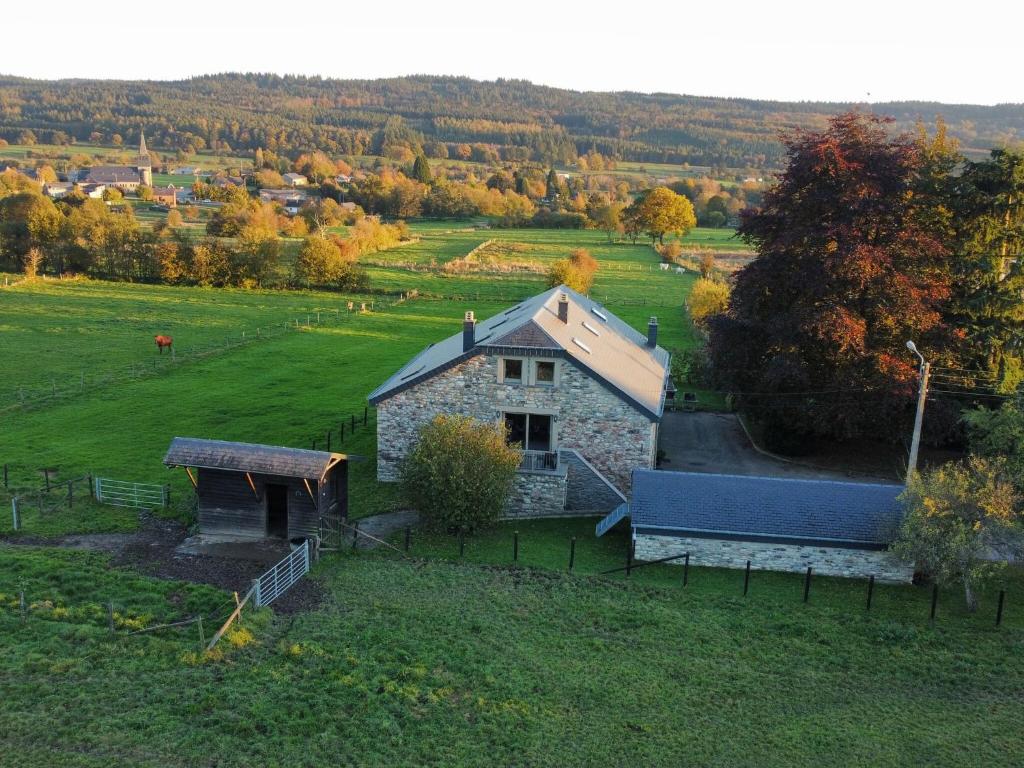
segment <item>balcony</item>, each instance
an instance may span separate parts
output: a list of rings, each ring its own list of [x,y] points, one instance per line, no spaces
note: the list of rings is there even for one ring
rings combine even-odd
[[[522,457],[519,469],[520,472],[558,472],[559,468],[559,457],[557,451],[548,451],[522,450]]]

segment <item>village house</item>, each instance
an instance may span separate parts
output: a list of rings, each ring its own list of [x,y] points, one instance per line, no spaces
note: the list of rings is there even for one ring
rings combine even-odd
[[[307,177],[301,174],[291,172],[283,175],[283,178],[286,184],[290,187],[308,186],[308,181]]]
[[[181,190],[172,184],[166,187],[152,187],[153,202],[167,206],[172,208],[177,207],[178,201],[178,196]]]
[[[595,302],[563,285],[536,296],[478,324],[472,312],[466,313],[462,332],[429,346],[370,394],[369,401],[377,407],[378,477],[383,481],[398,480],[400,462],[416,442],[420,428],[438,414],[461,414],[507,427],[509,441],[524,450],[508,511],[510,516],[534,516],[607,513],[623,504],[629,494],[633,469],[655,466],[659,425],[669,390],[669,353],[657,344],[658,320],[651,318],[646,337]]]

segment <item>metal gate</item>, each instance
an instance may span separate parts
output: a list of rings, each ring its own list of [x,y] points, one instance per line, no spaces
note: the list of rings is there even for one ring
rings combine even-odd
[[[339,516],[321,516],[319,522],[319,529],[320,549],[335,550],[342,548],[343,540],[344,521]]]
[[[120,481],[107,478],[96,477],[94,493],[95,497],[98,502],[110,505],[126,507],[143,508],[166,507],[169,501],[169,486]]]
[[[285,592],[305,575],[310,570],[310,544],[309,539],[305,539],[301,545],[253,582],[254,599],[257,607],[266,606]]]

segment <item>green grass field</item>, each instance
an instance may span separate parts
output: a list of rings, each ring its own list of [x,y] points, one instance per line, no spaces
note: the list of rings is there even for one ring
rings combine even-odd
[[[879,590],[871,614],[843,580],[816,581],[810,604],[800,603],[801,578],[755,573],[749,596],[742,598],[738,573],[694,568],[684,590],[677,568],[653,566],[631,576],[596,577],[508,565],[509,553],[490,565],[429,560],[404,561],[385,554],[329,555],[313,572],[327,594],[321,608],[289,618],[248,617],[244,632],[222,646],[223,657],[197,663],[195,627],[131,637],[124,631],[202,613],[209,627],[231,602],[210,590],[111,572],[100,556],[42,550],[4,551],[0,561],[0,672],[5,694],[0,703],[0,747],[18,766],[249,766],[253,765],[564,766],[743,766],[1016,765],[1024,742],[1018,723],[1023,676],[1020,621],[1000,627],[946,612],[946,599],[934,628],[927,623],[927,590]],[[33,606],[22,625],[10,582],[20,582]],[[550,542],[552,530],[523,533],[523,558],[536,557],[533,537]],[[113,599],[120,635],[109,635],[103,605]]]

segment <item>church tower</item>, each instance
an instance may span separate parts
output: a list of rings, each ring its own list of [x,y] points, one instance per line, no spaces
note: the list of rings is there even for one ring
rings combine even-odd
[[[147,186],[152,186],[152,163],[147,149],[143,130],[140,133],[140,137],[139,154],[137,160],[137,166],[141,184]]]

